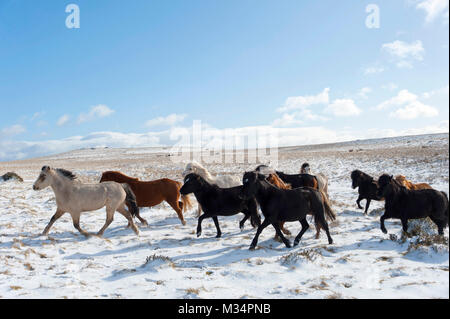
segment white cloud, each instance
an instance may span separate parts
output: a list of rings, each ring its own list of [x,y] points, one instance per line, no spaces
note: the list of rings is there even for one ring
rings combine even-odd
[[[447,0],[425,0],[417,4],[416,8],[422,10],[424,10],[426,14],[426,22],[429,23],[436,19],[438,17],[443,17],[444,21],[448,21],[449,11],[449,1]]]
[[[414,101],[394,111],[389,114],[390,117],[404,120],[408,120],[415,119],[419,117],[436,117],[439,113],[437,109],[428,105],[426,105],[419,101]]]
[[[286,112],[294,110],[303,110],[312,105],[321,104],[329,104],[329,94],[330,88],[325,88],[322,92],[316,95],[306,96],[289,97],[285,102],[284,106],[277,109],[278,112]]]
[[[418,97],[415,94],[411,93],[407,90],[401,90],[397,95],[378,105],[376,108],[378,110],[386,109],[395,106],[399,106],[416,101]]]
[[[425,51],[423,47],[422,42],[419,40],[409,43],[403,41],[397,40],[391,43],[386,43],[382,45],[382,49],[386,51],[390,54],[399,58],[403,59],[411,57],[418,60],[423,60],[423,55]]]
[[[103,118],[112,115],[115,111],[109,108],[108,106],[100,104],[101,105],[93,106],[88,114],[84,113],[83,113],[79,115],[78,120],[78,124],[79,124],[90,121],[100,118]]]
[[[161,126],[172,126],[183,121],[187,116],[186,114],[171,114],[165,117],[158,117],[150,120],[146,122],[146,126],[148,127]]]
[[[449,85],[446,85],[448,86],[439,89],[430,91],[431,92],[426,92],[422,94],[422,98],[427,99],[431,98],[438,95],[446,95],[448,98],[449,94]]]
[[[203,125],[201,146],[211,148],[216,148],[224,145],[229,148],[235,145],[237,149],[247,148],[249,136],[258,137],[272,142],[271,146],[276,145],[280,147],[349,141],[359,139],[375,138],[422,134],[440,133],[449,132],[449,122],[445,121],[420,128],[406,129],[373,129],[352,131],[351,129],[334,130],[321,126],[296,127],[288,128],[276,128],[272,126],[260,126],[220,129],[215,128],[208,125]],[[61,153],[77,149],[97,147],[131,148],[144,147],[156,147],[180,145],[188,145],[192,140],[192,128],[182,127],[176,127],[160,132],[151,132],[144,134],[127,134],[115,132],[98,132],[83,136],[75,136],[59,140],[31,141],[5,141],[0,139],[0,160],[13,160],[44,156]],[[259,147],[267,146],[259,140]]]
[[[399,119],[404,120],[408,120],[415,119],[419,117],[436,117],[439,113],[437,109],[431,106],[425,104],[419,101],[417,95],[412,93],[407,90],[401,90],[397,95],[381,103],[374,108],[377,110],[384,110],[388,109],[397,108],[389,113],[390,117]]]
[[[12,126],[3,128],[1,131],[0,137],[4,136],[12,136],[19,135],[25,132],[26,132],[26,128],[24,126],[16,124]]]
[[[62,116],[58,119],[57,124],[58,126],[62,126],[66,124],[70,119],[70,116],[66,114]]]
[[[336,99],[325,109],[325,113],[329,113],[335,115],[333,116],[342,117],[356,116],[362,113],[361,109],[356,106],[355,102],[351,99]]]
[[[367,75],[377,74],[382,73],[385,69],[382,67],[377,67],[371,66],[373,67],[368,67],[364,69],[364,74]]]
[[[399,40],[390,43],[386,43],[382,45],[382,50],[388,53],[393,59],[395,63],[398,68],[413,68],[413,61],[422,61],[425,53],[425,49],[424,49],[421,41],[419,40],[409,43]]]
[[[365,87],[361,89],[360,90],[357,95],[361,98],[366,99],[369,97],[367,95],[372,92],[372,89],[369,87]]]
[[[385,89],[392,91],[397,89],[398,87],[398,85],[392,82],[389,83],[381,86],[384,90]]]

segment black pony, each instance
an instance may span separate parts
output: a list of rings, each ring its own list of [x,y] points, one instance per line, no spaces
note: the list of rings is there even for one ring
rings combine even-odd
[[[404,232],[406,233],[408,229],[408,219],[416,219],[428,217],[437,225],[439,234],[443,235],[444,228],[448,226],[449,220],[449,201],[446,193],[431,189],[413,190],[409,190],[402,185],[391,176],[387,174],[383,174],[378,180],[379,188],[378,195],[385,198],[385,212],[380,220],[382,233],[387,233],[384,223],[385,219],[394,218],[401,220]]]
[[[264,171],[267,170],[272,171],[277,174],[280,179],[285,183],[290,184],[293,189],[300,187],[311,187],[317,189],[319,188],[319,183],[316,176],[308,174],[286,174],[280,171],[276,171],[266,165],[259,165],[255,170],[256,172],[264,174]]]
[[[231,188],[221,188],[216,185],[211,185],[200,176],[196,174],[188,174],[184,180],[184,184],[180,190],[180,194],[185,195],[193,193],[201,206],[204,213],[198,218],[197,237],[201,235],[202,230],[201,225],[204,218],[213,218],[217,230],[217,234],[216,238],[221,238],[221,232],[217,216],[230,216],[235,215],[241,212],[245,215],[244,219],[240,221],[240,228],[243,229],[245,222],[249,217],[253,227],[258,227],[261,223],[260,217],[257,211],[257,206],[255,198],[244,199],[240,196],[243,186],[239,186]]]
[[[366,205],[365,209],[364,214],[367,214],[371,201],[371,200],[375,200],[379,201],[384,199],[378,195],[378,184],[376,180],[372,177],[365,173],[359,170],[355,170],[351,173],[352,185],[353,190],[358,187],[359,198],[356,201],[359,209],[364,209],[360,204],[360,200],[366,199]]]
[[[282,240],[286,247],[291,248],[290,242],[284,236],[281,231],[280,226],[280,222],[288,222],[299,221],[303,227],[294,242],[294,246],[298,245],[304,232],[310,227],[306,219],[307,214],[314,214],[315,222],[320,224],[326,232],[328,239],[330,245],[333,241],[330,235],[328,225],[325,219],[325,209],[321,193],[314,189],[307,187],[303,187],[290,190],[279,189],[268,182],[263,174],[256,172],[245,172],[243,179],[242,197],[248,199],[256,198],[257,201],[265,218],[264,222],[259,227],[250,247],[251,250],[256,247],[260,233],[268,226],[271,225],[275,228],[276,233]]]

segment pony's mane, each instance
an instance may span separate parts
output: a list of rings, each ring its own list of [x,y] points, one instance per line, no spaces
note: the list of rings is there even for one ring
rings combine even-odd
[[[192,165],[190,166],[196,169],[194,170],[201,173],[196,175],[198,175],[204,178],[206,177],[207,178],[212,180],[214,179],[212,175],[208,172],[208,170],[199,163],[195,161],[188,163],[188,165]],[[204,176],[202,175],[201,174],[204,174]]]
[[[63,169],[56,169],[56,173],[57,172],[64,177],[69,178],[67,179],[73,180],[77,179],[77,176],[73,173],[70,171]]]
[[[198,174],[194,173],[189,173],[184,179],[184,184],[188,178],[193,177],[200,178],[201,185],[202,184],[203,184],[213,188],[221,188],[215,184],[212,184],[207,181],[204,177]]]
[[[137,181],[139,181],[139,178],[137,178],[131,177],[121,172],[117,171],[107,171],[102,174],[111,175],[119,175],[130,180]]]
[[[352,181],[355,178],[358,173],[361,177],[362,177],[367,180],[369,180],[373,181],[373,177],[372,177],[369,175],[359,170],[354,170],[351,174]]]
[[[291,185],[287,183],[286,183],[279,178],[277,174],[273,173],[269,175],[267,179],[271,184],[273,184],[278,187],[282,189],[292,189]]]

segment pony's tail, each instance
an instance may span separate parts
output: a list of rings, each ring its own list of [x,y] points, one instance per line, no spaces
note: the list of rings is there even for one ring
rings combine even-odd
[[[128,184],[124,183],[122,184],[121,184],[123,188],[126,193],[126,197],[125,201],[127,206],[128,206],[130,212],[133,217],[139,214],[139,208],[137,204],[137,200],[135,195],[131,188]]]
[[[337,216],[333,209],[331,208],[331,204],[327,196],[324,191],[320,190],[319,191],[322,197],[324,205],[326,217],[330,220],[332,221],[336,220]]]
[[[449,201],[447,194],[448,193],[442,192],[441,192],[444,196],[446,200],[446,207],[445,212],[446,222],[446,226],[449,226],[449,210],[450,206]]]
[[[183,212],[185,212],[191,209],[192,209],[193,205],[191,201],[191,199],[189,195],[181,195],[181,199]]]

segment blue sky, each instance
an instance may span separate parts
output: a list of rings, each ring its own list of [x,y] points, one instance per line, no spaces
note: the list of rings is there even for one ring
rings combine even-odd
[[[0,161],[45,155],[82,147],[107,146],[115,147],[154,146],[176,143],[169,138],[174,130],[192,127],[192,120],[201,120],[204,125],[217,131],[231,128],[237,135],[255,127],[279,129],[280,144],[300,144],[408,134],[448,132],[449,35],[448,0],[344,1],[255,0],[235,1],[179,0],[165,1],[135,0],[128,2],[112,0],[44,1],[0,0]],[[65,8],[71,2],[80,8],[80,29],[67,29]],[[366,5],[374,3],[380,9],[380,28],[366,28]]]

